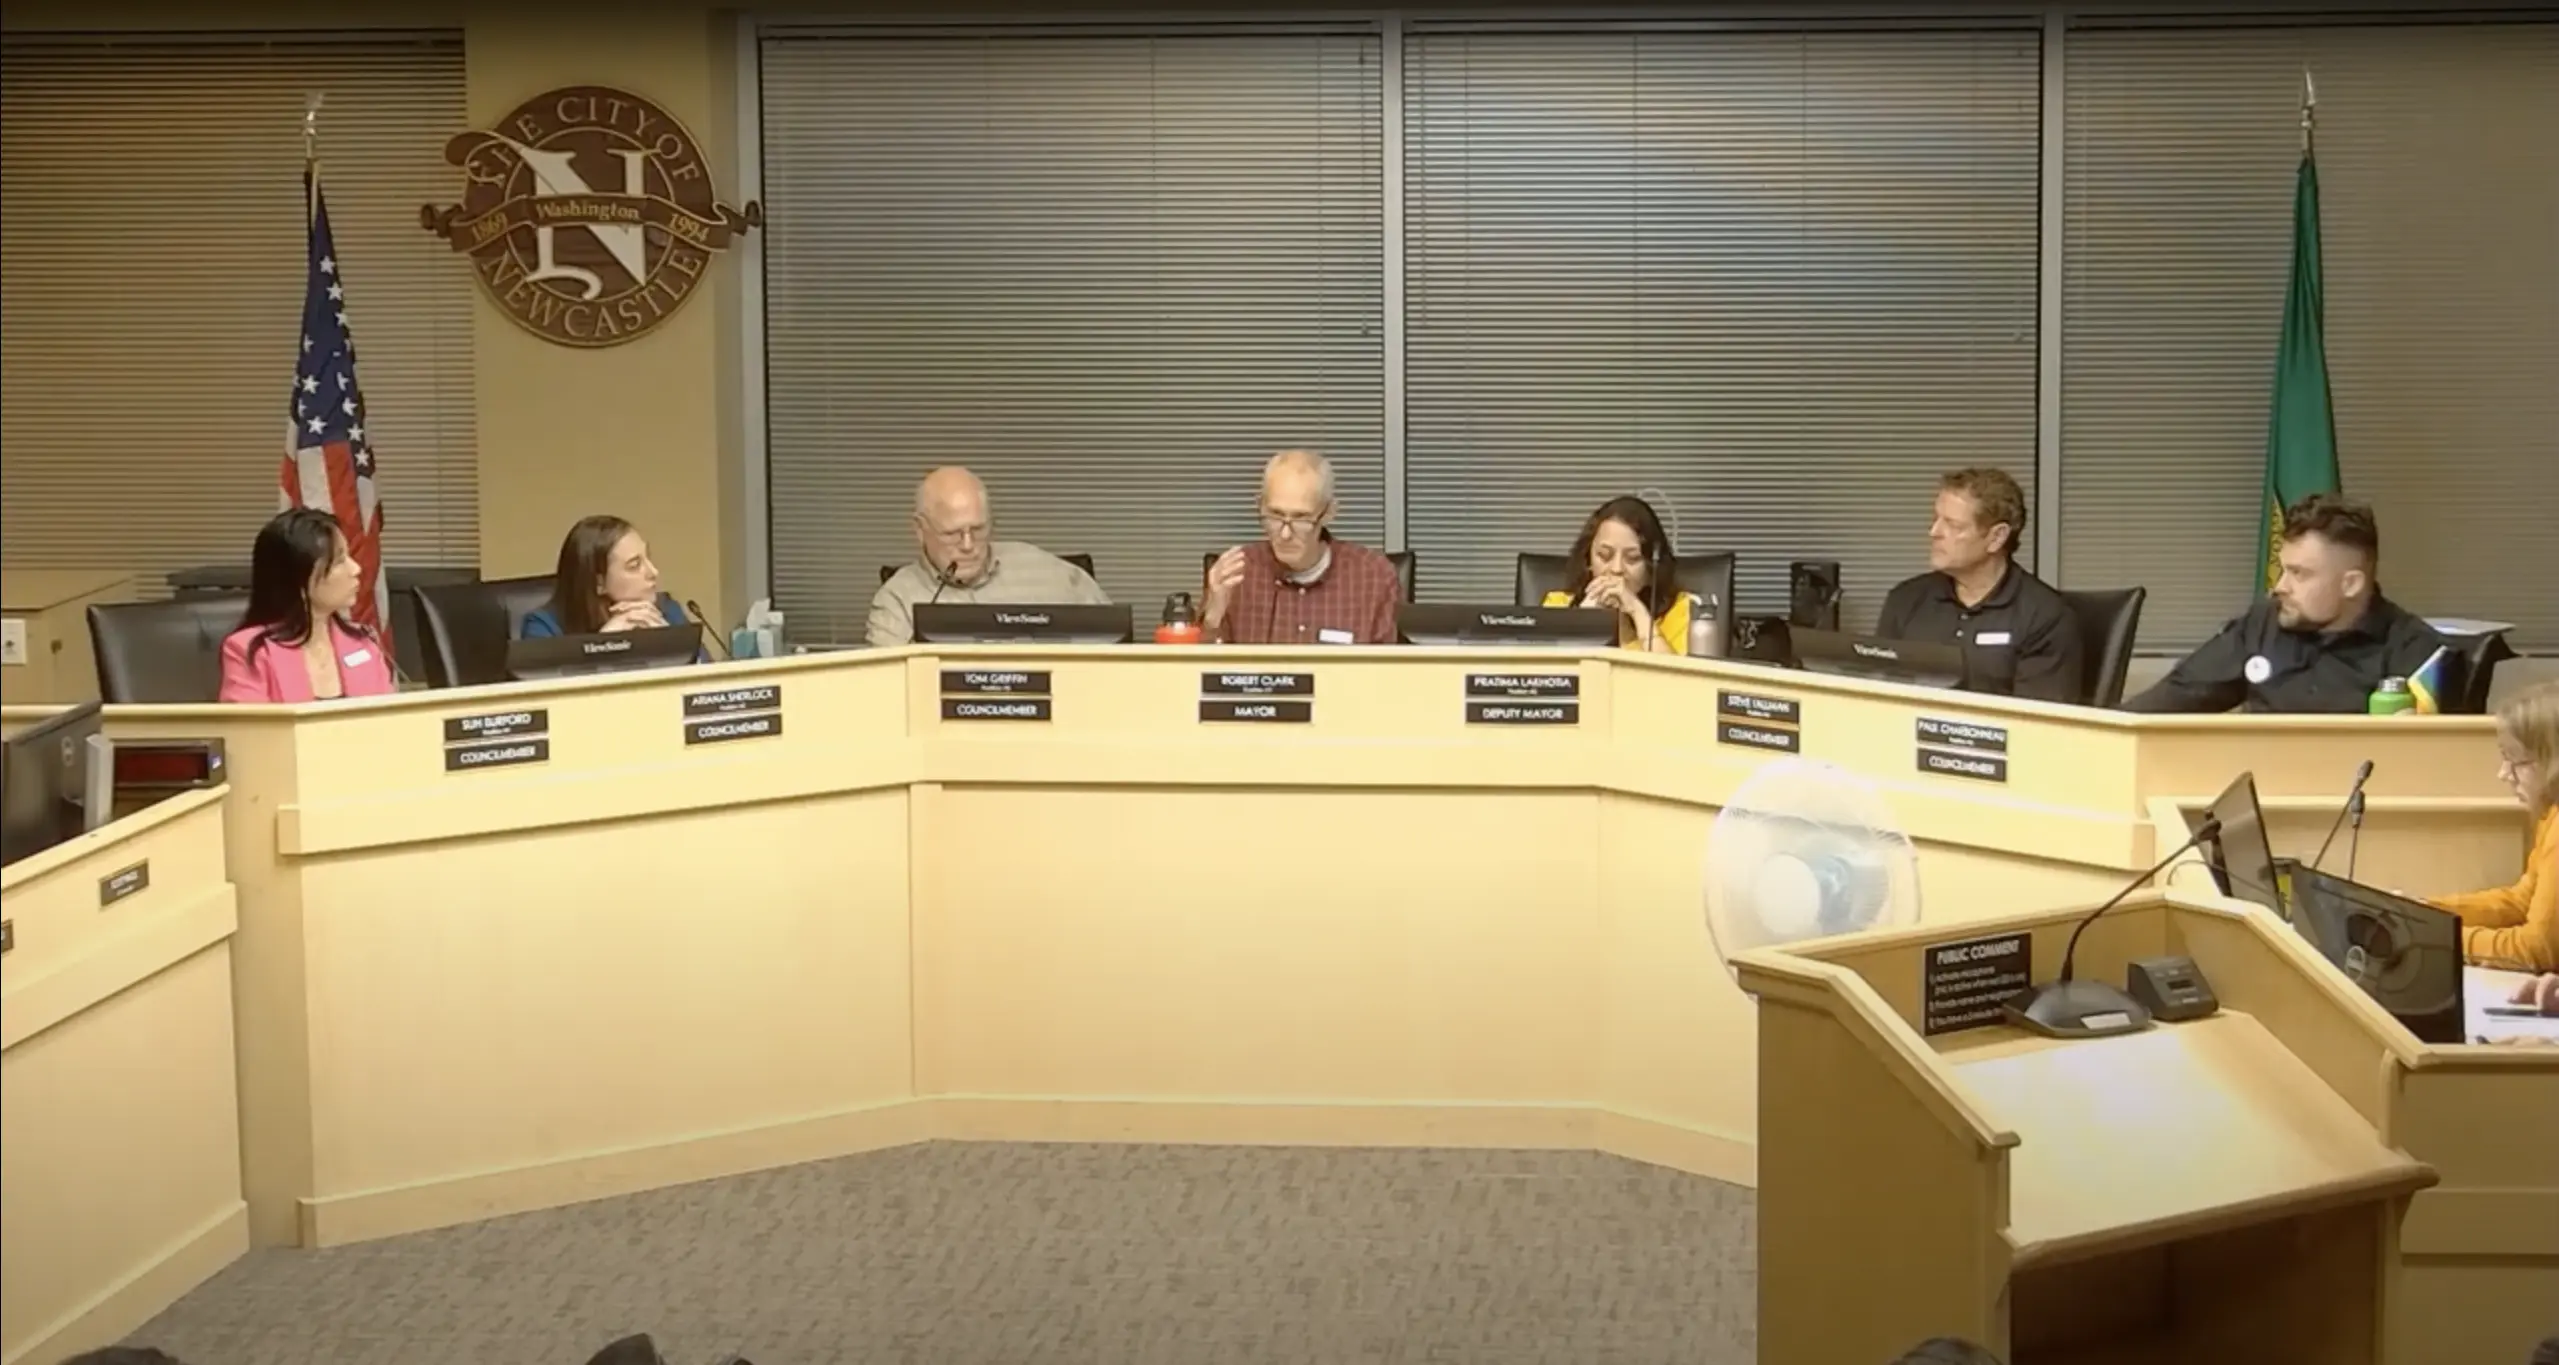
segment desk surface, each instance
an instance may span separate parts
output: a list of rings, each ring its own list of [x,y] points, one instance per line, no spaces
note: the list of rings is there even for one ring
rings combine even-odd
[[[2489,1014],[2490,1007],[2508,1004],[2520,986],[2533,977],[2527,973],[2472,966],[2464,968],[2465,1037],[2476,1042],[2501,1042],[2517,1039],[2545,1039],[2559,1044],[2559,1017],[2513,1017]]]
[[[1999,1033],[1946,1055],[1951,1067],[1996,1123],[2020,1135],[2011,1159],[2012,1186],[2009,1237],[2022,1264],[2102,1241],[2106,1250],[2187,1237],[2228,1220],[2260,1217],[2267,1206],[2293,1201],[2315,1205],[2433,1183],[2427,1167],[2385,1147],[2355,1112],[2250,1016],[2227,1012],[2205,1019],[2112,1038],[2071,1041]]]

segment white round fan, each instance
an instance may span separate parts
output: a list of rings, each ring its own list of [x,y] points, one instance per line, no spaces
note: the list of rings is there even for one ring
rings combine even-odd
[[[1769,763],[1745,780],[1710,830],[1705,869],[1706,919],[1714,942],[1726,961],[1749,949],[1868,929],[1913,924],[1919,919],[1920,899],[1914,847],[1894,822],[1888,805],[1873,782],[1832,763],[1790,757]]]

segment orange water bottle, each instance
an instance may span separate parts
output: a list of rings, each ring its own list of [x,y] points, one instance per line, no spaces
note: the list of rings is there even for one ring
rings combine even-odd
[[[1201,644],[1204,638],[1190,594],[1178,591],[1168,598],[1154,636],[1155,642],[1161,644]]]

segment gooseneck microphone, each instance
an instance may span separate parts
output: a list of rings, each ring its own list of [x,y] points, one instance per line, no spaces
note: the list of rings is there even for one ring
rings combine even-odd
[[[2349,845],[2346,880],[2353,882],[2359,849],[2360,827],[2363,819],[2365,796],[2359,783],[2357,788],[2350,796],[2348,805],[2349,821]]]
[[[956,571],[957,561],[956,556],[948,566],[938,561],[933,561],[933,569],[936,586],[926,605],[937,605],[943,592],[956,581]]]
[[[2068,940],[2057,980],[2031,989],[2003,1009],[2010,1021],[2047,1036],[2076,1038],[2097,1037],[2136,1032],[2151,1026],[2150,1010],[2120,989],[2102,982],[2075,980],[2075,949],[2086,929],[2198,845],[2218,837],[2222,824],[2217,816],[2207,816],[2182,844],[2080,921]]]
[[[682,602],[683,608],[696,624],[699,631],[718,651],[723,660],[734,659],[734,654],[697,601],[685,598]]]
[[[2341,806],[2316,855],[2309,865],[2315,869],[2320,867],[2340,830],[2351,817],[2359,832],[2362,812],[2365,786],[2373,772],[2374,764],[2368,758],[2360,764],[2355,774],[2346,800]],[[2347,877],[2350,881],[2352,875],[2350,870]]]

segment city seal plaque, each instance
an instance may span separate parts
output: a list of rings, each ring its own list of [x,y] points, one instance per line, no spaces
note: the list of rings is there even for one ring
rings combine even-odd
[[[448,141],[444,156],[466,176],[462,203],[421,209],[422,225],[470,257],[485,293],[512,321],[564,347],[601,348],[632,342],[674,315],[694,292],[714,255],[763,221],[760,206],[720,204],[700,145],[680,123],[651,101],[606,86],[571,86],[525,101],[490,130],[461,133]]]

